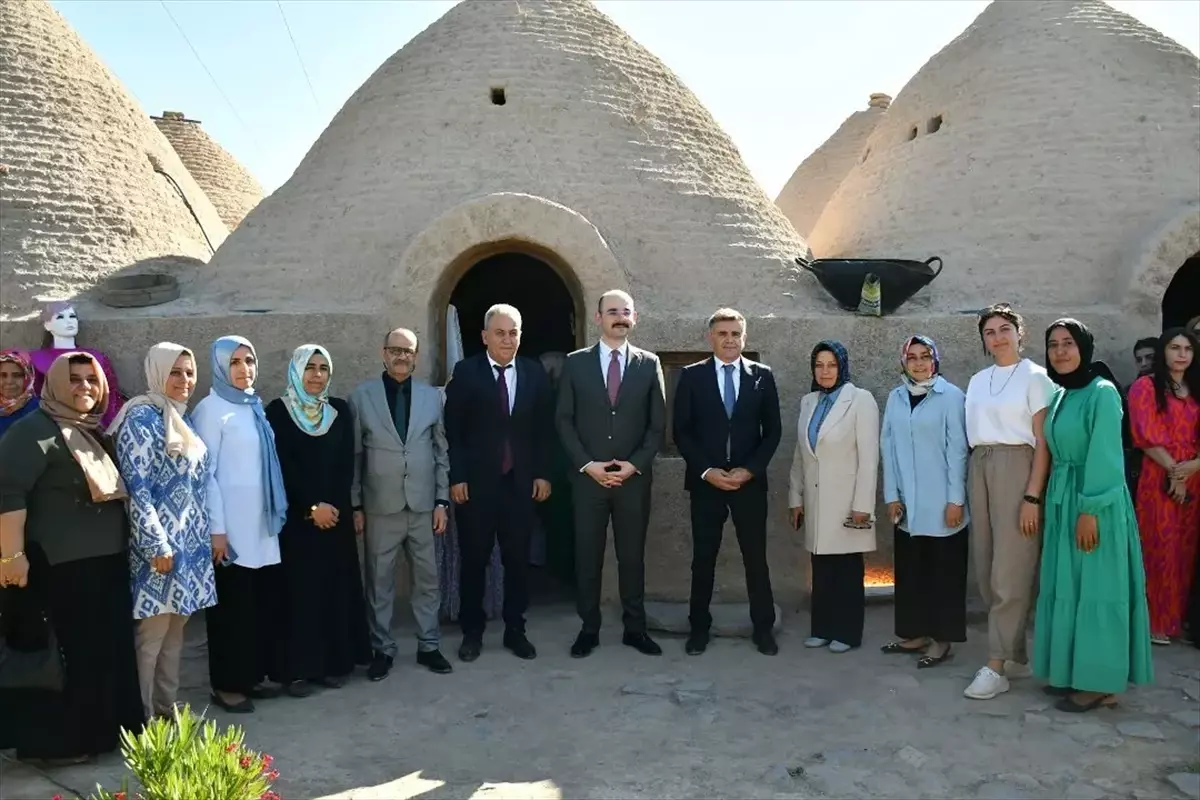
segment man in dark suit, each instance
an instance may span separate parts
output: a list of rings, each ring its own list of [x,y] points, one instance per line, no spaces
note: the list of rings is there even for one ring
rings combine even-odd
[[[612,522],[624,627],[623,643],[649,655],[661,655],[661,648],[647,635],[644,605],[644,548],[650,513],[653,459],[662,445],[665,428],[665,387],[659,358],[626,342],[637,321],[632,297],[618,289],[601,296],[595,318],[602,331],[598,344],[569,354],[560,379],[555,422],[572,467],[576,538],[577,607],[583,627],[572,647],[572,657],[587,657],[599,644],[601,580],[608,525]]]
[[[537,651],[526,636],[524,615],[529,604],[527,579],[532,532],[536,522],[535,504],[548,498],[553,417],[548,380],[540,363],[517,355],[521,334],[521,312],[509,305],[494,305],[486,312],[482,337],[487,351],[458,362],[446,389],[445,426],[449,448],[450,496],[456,505],[461,556],[460,589],[460,624],[464,635],[458,657],[467,663],[479,657],[486,623],[483,606],[486,569],[495,543],[499,541],[504,570],[503,645],[521,659],[535,659]]]
[[[781,440],[781,423],[778,393],[771,368],[742,357],[747,327],[743,315],[725,307],[710,316],[708,336],[714,356],[682,369],[676,389],[673,426],[675,441],[686,462],[685,489],[690,493],[693,551],[690,615],[691,632],[685,647],[688,654],[697,655],[706,651],[712,619],[709,610],[713,589],[715,567],[725,521],[731,513],[743,558],[753,626],[753,640],[760,652],[772,656],[779,652],[772,631],[776,619],[766,554],[767,468]]]

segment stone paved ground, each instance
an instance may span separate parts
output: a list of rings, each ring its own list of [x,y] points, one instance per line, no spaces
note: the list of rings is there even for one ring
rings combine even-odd
[[[259,703],[259,713],[243,718],[250,743],[276,756],[282,796],[296,798],[701,798],[1183,798],[1200,777],[1179,775],[1200,761],[1200,651],[1179,645],[1156,649],[1157,683],[1124,696],[1121,709],[1071,716],[1054,710],[1031,680],[992,702],[969,701],[960,694],[983,657],[984,633],[978,625],[951,663],[918,673],[912,658],[878,653],[891,630],[891,608],[870,608],[865,648],[842,656],[800,647],[808,619],[802,614],[787,619],[776,659],[760,656],[746,640],[719,639],[702,658],[686,657],[679,637],[661,637],[667,654],[655,660],[623,647],[611,623],[593,657],[575,662],[566,653],[578,625],[568,606],[534,612],[529,633],[541,652],[536,662],[520,662],[499,647],[499,629],[489,630],[482,659],[443,678],[415,668],[407,653],[387,681],[374,685],[359,677],[344,688],[303,700],[281,699]],[[203,706],[206,699],[202,625],[192,626],[181,698]],[[3,797],[47,797],[58,791],[42,775],[4,761]],[[50,777],[61,786],[80,790],[121,775],[120,763],[111,755],[98,764],[59,770]],[[459,644],[456,633],[447,642],[449,652]]]

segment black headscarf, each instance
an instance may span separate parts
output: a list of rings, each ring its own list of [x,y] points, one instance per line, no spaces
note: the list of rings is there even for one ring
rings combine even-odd
[[[813,377],[810,391],[817,391],[828,393],[835,391],[850,380],[850,372],[848,352],[840,342],[832,340],[823,340],[814,347],[810,359],[810,367]],[[838,365],[838,375],[835,385],[827,389],[818,384],[815,377],[815,367],[818,354],[824,351],[832,353],[836,358]]]
[[[1061,318],[1052,323],[1047,329],[1045,335],[1047,351],[1051,334],[1057,328],[1063,328],[1070,333],[1076,344],[1080,354],[1080,364],[1073,372],[1066,374],[1056,372],[1047,355],[1047,371],[1052,380],[1057,384],[1068,390],[1085,388],[1097,375],[1092,359],[1094,354],[1094,337],[1083,323],[1073,318]]]

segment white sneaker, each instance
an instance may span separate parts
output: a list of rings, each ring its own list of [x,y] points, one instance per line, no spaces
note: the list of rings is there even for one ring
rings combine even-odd
[[[1010,687],[1009,680],[985,665],[976,674],[972,682],[964,691],[964,696],[972,699],[985,700],[994,698],[1000,694],[1009,691]]]
[[[806,639],[803,643],[804,647],[812,649],[824,647],[830,643],[830,640],[814,636]]]
[[[1024,664],[1017,662],[1006,660],[1004,663],[1005,677],[1014,680],[1026,679],[1032,676],[1032,670],[1028,663]]]
[[[836,640],[830,642],[829,649],[831,653],[839,654],[847,652],[853,649],[852,646]]]

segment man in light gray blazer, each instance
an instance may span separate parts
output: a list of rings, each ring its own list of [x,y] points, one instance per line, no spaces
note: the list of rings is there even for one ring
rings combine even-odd
[[[451,673],[452,667],[440,651],[439,609],[440,597],[434,537],[446,531],[448,508],[448,449],[443,426],[442,400],[439,390],[413,377],[418,355],[418,340],[411,330],[400,328],[387,333],[382,351],[385,373],[360,384],[347,399],[354,416],[355,466],[352,490],[355,531],[364,536],[365,590],[373,655],[367,676],[375,682],[388,676],[398,647],[390,633],[395,593],[395,562],[402,546],[411,568],[411,604],[418,631],[417,663],[436,673]]]

